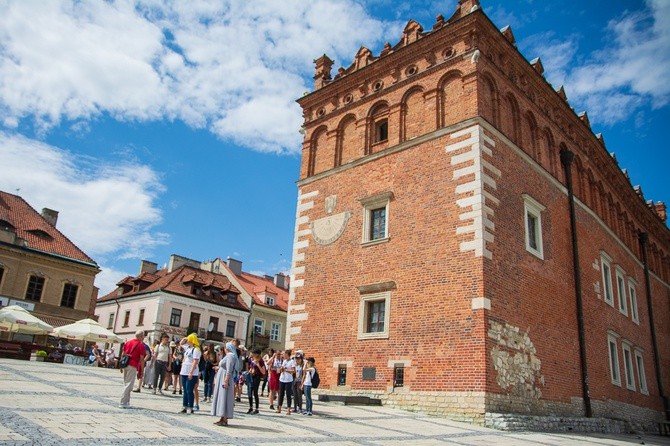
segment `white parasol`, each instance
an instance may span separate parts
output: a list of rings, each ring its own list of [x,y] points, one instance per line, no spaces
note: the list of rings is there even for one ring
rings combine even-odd
[[[29,313],[27,310],[17,305],[11,305],[0,309],[0,331],[6,331],[12,333],[20,333],[36,335],[40,335],[45,334],[53,330],[52,326]]]
[[[95,342],[112,343],[121,339],[111,331],[106,329],[93,319],[84,319],[74,323],[53,329],[52,335],[63,338]]]

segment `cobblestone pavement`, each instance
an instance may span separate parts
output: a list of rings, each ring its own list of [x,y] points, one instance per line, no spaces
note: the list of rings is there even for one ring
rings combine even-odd
[[[267,398],[261,398],[261,414],[246,416],[247,402],[237,403],[235,415],[227,428],[212,425],[218,419],[209,415],[209,403],[201,404],[201,410],[192,415],[179,414],[182,398],[169,392],[165,396],[155,395],[145,389],[140,393],[132,393],[130,410],[117,408],[123,385],[120,371],[89,367],[0,359],[0,444],[5,445],[208,445],[268,445],[306,443],[317,443],[322,446],[371,445],[492,445],[587,445],[591,446],[644,444],[670,446],[670,438],[655,436],[615,435],[596,435],[502,432],[462,423],[381,407],[346,406],[315,401],[314,416],[276,414],[268,409]]]

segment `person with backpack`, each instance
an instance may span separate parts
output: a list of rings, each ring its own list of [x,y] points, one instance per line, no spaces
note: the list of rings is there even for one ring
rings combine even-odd
[[[313,403],[311,394],[312,388],[318,388],[320,381],[319,375],[314,366],[316,360],[312,357],[308,357],[306,363],[306,365],[303,370],[303,378],[300,386],[305,396],[305,410],[304,415],[312,416]]]

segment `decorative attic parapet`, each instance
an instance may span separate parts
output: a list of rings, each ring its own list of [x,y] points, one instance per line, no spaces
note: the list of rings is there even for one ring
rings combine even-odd
[[[320,58],[314,60],[315,66],[315,73],[314,77],[315,81],[315,89],[319,89],[323,87],[331,81],[331,71],[334,61],[330,59],[327,55],[323,54]]]
[[[578,114],[578,116],[583,123],[590,129],[591,129],[591,126],[590,121],[588,117],[588,115],[586,111],[582,111],[582,112]]]
[[[372,53],[367,47],[361,46],[355,57],[354,62],[354,70],[358,70],[368,65],[374,61],[374,57]]]
[[[506,26],[500,30],[501,34],[514,46],[516,46],[516,42],[511,27],[508,25]]]
[[[401,45],[406,46],[420,39],[423,35],[423,27],[417,22],[411,19],[404,28],[401,40]]]
[[[449,18],[448,22],[454,21],[466,15],[475,11],[480,8],[480,4],[479,0],[459,0],[459,3],[453,15]]]
[[[535,69],[536,73],[537,71],[542,76],[544,72],[544,68],[540,57],[537,57],[530,61],[531,66]]]

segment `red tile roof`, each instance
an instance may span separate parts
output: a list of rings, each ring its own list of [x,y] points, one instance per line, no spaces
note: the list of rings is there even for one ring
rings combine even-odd
[[[57,229],[49,223],[21,197],[0,191],[0,220],[10,224],[14,228],[16,235],[26,241],[25,248],[63,257],[97,266],[96,262],[93,260]]]
[[[283,311],[287,311],[288,305],[288,290],[275,285],[273,278],[263,277],[248,273],[242,271],[242,274],[236,276],[240,284],[254,299],[254,304],[265,307],[278,309]],[[267,305],[263,299],[257,294],[266,292],[275,296],[275,305],[273,306]],[[288,277],[285,278],[288,284]]]
[[[155,273],[143,273],[136,277],[128,276],[116,284],[121,287],[126,286],[133,287],[119,295],[118,289],[113,291],[99,299],[98,302],[103,302],[160,291],[179,295],[207,302],[247,311],[249,310],[240,296],[240,291],[229,280],[225,275],[210,272],[184,265],[173,271],[168,273],[167,269],[160,270]],[[228,302],[227,295],[230,291],[237,296],[235,304]],[[194,283],[200,286],[202,290],[200,294],[194,293]],[[221,295],[212,294],[211,289],[221,290]]]

